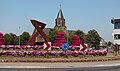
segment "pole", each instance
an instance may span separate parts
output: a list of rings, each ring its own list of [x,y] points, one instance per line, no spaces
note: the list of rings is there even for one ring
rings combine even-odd
[[[19,48],[20,46],[20,34],[19,36]],[[20,30],[20,25],[19,27],[19,32]]]
[[[67,44],[68,42],[68,29],[66,27],[66,31],[67,39]],[[67,27],[67,24],[66,25]]]
[[[67,32],[67,44],[68,42],[68,30]]]

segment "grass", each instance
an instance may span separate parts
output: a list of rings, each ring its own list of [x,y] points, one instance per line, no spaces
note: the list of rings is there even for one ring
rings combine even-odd
[[[54,60],[52,61],[57,60],[95,60],[102,59],[115,58],[120,58],[120,55],[116,56],[112,54],[108,54],[107,56],[89,56],[81,57],[83,56],[75,57],[60,57],[56,58],[50,57],[47,58],[43,57],[38,57],[32,56],[20,57],[6,56],[0,56],[0,60],[14,60],[12,61],[19,60],[17,61],[22,60]]]

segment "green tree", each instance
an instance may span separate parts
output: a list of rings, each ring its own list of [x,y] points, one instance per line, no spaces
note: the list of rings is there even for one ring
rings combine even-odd
[[[91,47],[96,47],[100,45],[100,42],[102,38],[100,36],[97,31],[93,29],[93,30],[88,31],[87,37],[88,35],[90,39],[91,40],[87,42],[93,46]]]
[[[109,41],[109,42],[106,44],[110,47],[113,43]]]
[[[68,38],[68,44],[71,45],[72,45],[72,39],[74,35],[75,34],[71,34]]]
[[[117,56],[119,52],[118,48],[119,50],[119,48],[118,44],[115,44],[114,46],[115,56]]]
[[[14,40],[14,45],[19,45],[19,36],[16,36]]]
[[[10,33],[10,35],[13,39],[13,43],[14,45],[18,45],[18,39],[15,39],[19,37],[15,34],[11,33]]]
[[[25,45],[28,40],[29,40],[30,34],[27,32],[23,32],[20,36],[20,43],[21,45]],[[18,39],[17,37],[16,39]]]
[[[50,29],[50,31],[48,37],[50,40],[53,46],[55,44],[56,36],[56,35],[58,32],[58,31],[54,29]]]
[[[9,35],[7,32],[4,36],[4,41],[6,45],[13,45],[14,43],[14,38],[11,33]]]
[[[79,36],[81,44],[82,43],[84,43],[85,33],[83,31],[79,30],[78,29],[75,33],[78,37]]]
[[[87,34],[86,36],[85,34],[84,41],[87,45],[88,43],[88,47],[90,47],[91,46],[92,38],[90,35],[91,34]]]

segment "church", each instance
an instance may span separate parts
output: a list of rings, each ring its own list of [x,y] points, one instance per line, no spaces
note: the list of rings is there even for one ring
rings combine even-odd
[[[44,31],[46,35],[49,35],[50,29],[61,30],[65,32],[67,35],[68,33],[68,36],[71,34],[75,33],[75,30],[67,30],[67,27],[65,23],[65,20],[61,7],[58,12],[57,16],[55,20],[55,24],[54,28],[46,28],[42,30]],[[38,35],[35,39],[35,44],[34,45],[38,44],[36,43],[38,42],[42,42],[40,43],[44,42],[44,40],[41,35]],[[33,34],[38,31],[36,29],[35,30],[34,28]]]
[[[55,20],[55,24],[54,29],[59,30],[64,30],[62,31],[66,32],[66,28],[67,28],[65,25],[65,21],[61,8],[60,9],[58,13],[57,18]]]

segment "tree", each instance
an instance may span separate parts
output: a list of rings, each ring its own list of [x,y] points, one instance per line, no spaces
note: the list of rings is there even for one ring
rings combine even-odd
[[[13,39],[13,43],[14,45],[18,45],[19,43],[18,44],[19,40],[19,39],[17,35],[12,33],[10,33],[10,35]]]
[[[88,31],[88,35],[87,33],[88,39],[91,41],[86,41],[90,44],[92,44],[92,47],[96,47],[100,45],[100,42],[102,38],[100,36],[97,32],[97,31],[93,29],[93,30]]]
[[[12,38],[16,38],[16,34],[10,33],[10,35]]]
[[[8,35],[8,33],[4,35],[4,40],[6,45],[18,45],[19,43],[19,36],[16,36],[16,34],[10,33]],[[28,32],[23,32],[21,36],[20,34],[20,42],[22,45],[26,44],[26,43],[28,40],[30,36]]]
[[[113,43],[109,41],[109,42],[106,44],[110,47]]]
[[[87,45],[88,43],[88,47],[91,47],[92,37],[91,38],[90,34],[87,34],[86,36],[85,34],[84,41]]]
[[[72,39],[74,35],[75,34],[71,34],[68,38],[68,44],[71,45],[72,45]]]
[[[19,36],[16,36],[14,40],[14,45],[19,45]]]
[[[14,43],[14,38],[17,36],[15,34],[9,33],[11,34],[6,33],[4,36],[4,41],[6,45],[13,45]]]
[[[78,29],[75,33],[78,37],[79,36],[81,44],[82,43],[84,43],[85,33],[83,31],[79,30]]]
[[[27,32],[23,32],[20,36],[20,44],[25,45],[28,40],[29,40],[30,36],[31,35]],[[18,39],[17,37],[16,39]]]
[[[50,31],[48,37],[50,40],[53,46],[55,44],[56,36],[56,35],[58,32],[58,31],[54,29],[50,29]]]
[[[116,57],[119,52],[119,48],[118,44],[115,44],[114,47],[115,55]]]

